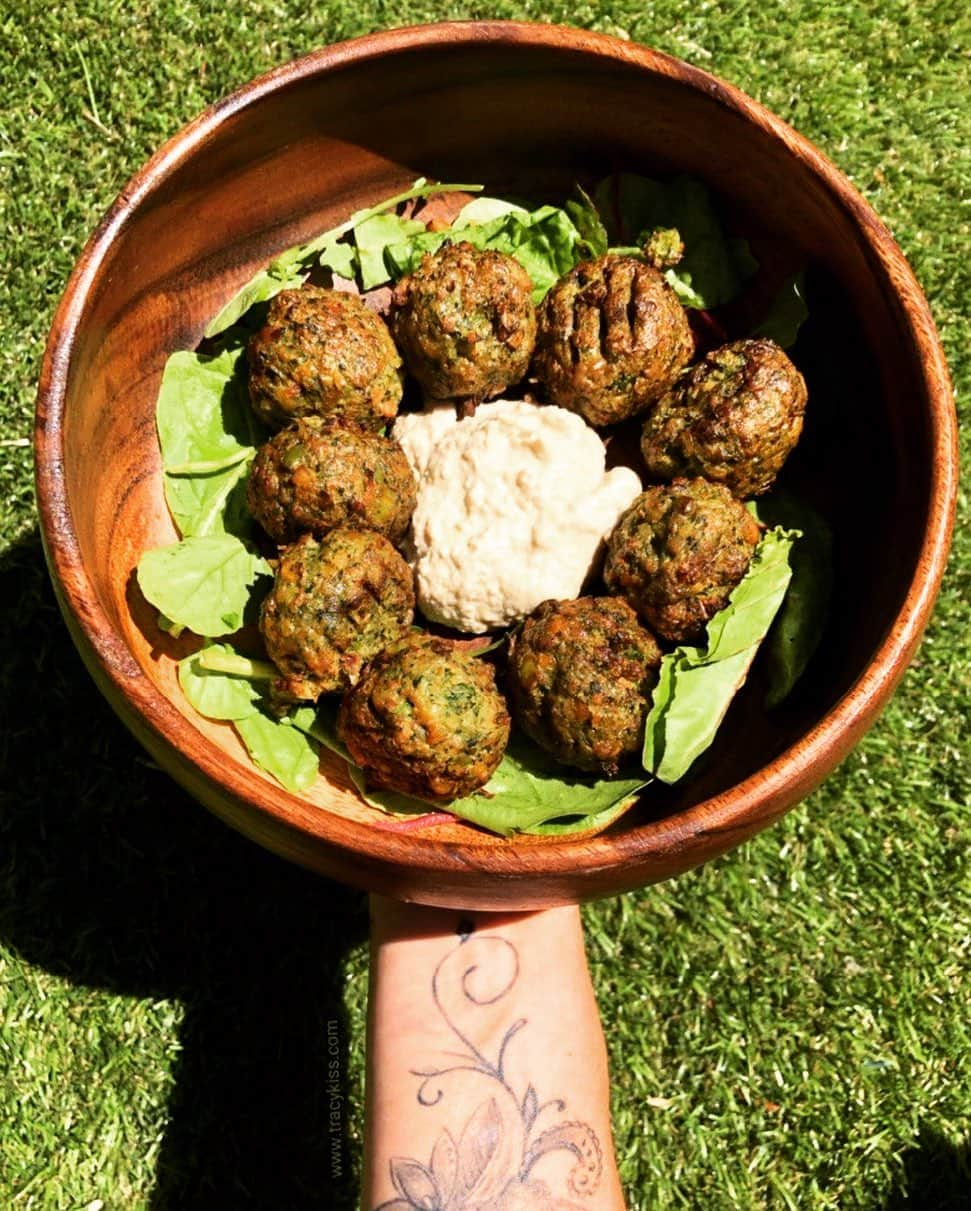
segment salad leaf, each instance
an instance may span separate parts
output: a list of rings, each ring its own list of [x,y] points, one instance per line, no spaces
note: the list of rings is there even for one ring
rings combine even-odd
[[[240,672],[241,668],[253,671],[253,663],[238,654],[229,645],[211,644],[180,661],[178,671],[180,685],[189,703],[202,715],[211,719],[232,722],[254,763],[291,791],[298,792],[308,789],[317,777],[319,766],[319,753],[316,745],[306,733],[306,711],[295,712],[296,719],[278,719],[261,710],[261,695],[250,677]],[[304,730],[297,726],[298,722],[305,725]]]
[[[164,369],[156,410],[156,420],[164,468],[168,474],[205,474],[223,470],[245,458],[254,443],[255,424],[246,393],[243,346],[228,346],[212,356],[180,351],[169,356]]]
[[[165,495],[171,513],[183,537],[224,532],[245,534],[251,522],[240,505],[239,490],[263,433],[249,405],[244,376],[244,347],[233,343],[210,355],[176,351],[166,362],[156,409],[156,420],[165,474]]]
[[[252,528],[252,519],[245,501],[245,482],[254,450],[242,460],[220,472],[206,475],[166,475],[164,482],[165,499],[179,532],[186,538],[193,537],[228,535],[244,538]]]
[[[254,304],[268,301],[284,290],[302,285],[315,261],[348,278],[353,277],[357,264],[357,253],[353,247],[339,243],[342,238],[375,216],[386,213],[407,202],[449,192],[477,192],[483,187],[473,184],[429,184],[425,178],[418,178],[409,189],[385,199],[374,206],[356,212],[347,220],[304,244],[294,246],[279,254],[267,269],[259,272],[237,292],[207,326],[204,335],[208,338],[216,337],[236,324]]]
[[[602,827],[631,803],[637,791],[650,781],[643,778],[596,779],[568,770],[527,740],[515,734],[499,766],[485,787],[473,794],[443,805],[405,794],[367,787],[365,776],[338,737],[336,729],[336,707],[321,705],[311,734],[348,763],[351,779],[367,803],[391,814],[413,814],[444,810],[498,834],[581,831],[597,823]]]
[[[590,778],[558,763],[538,748],[519,736],[514,736],[500,765],[482,791],[447,804],[447,811],[502,835],[543,831],[575,831],[589,826],[593,819],[612,809],[619,811],[633,802],[635,794],[650,781],[642,776],[631,778]]]
[[[214,637],[234,632],[242,625],[245,612],[253,596],[252,590],[261,576],[271,576],[271,569],[264,559],[253,553],[237,537],[227,534],[188,537],[177,544],[148,551],[142,555],[137,568],[138,583],[145,598],[172,622],[204,637]]]
[[[533,284],[533,301],[539,303],[557,279],[572,268],[585,254],[586,245],[583,237],[567,213],[558,207],[543,206],[533,212],[507,205],[487,209],[486,204],[496,200],[483,198],[469,203],[459,214],[450,230],[419,234],[408,240],[388,245],[384,253],[390,276],[395,279],[415,270],[426,253],[433,252],[460,233],[459,239],[481,249],[493,249],[515,257],[528,272]],[[493,213],[493,217],[483,222],[475,221],[481,213]]]
[[[258,713],[261,694],[253,681],[226,668],[219,669],[206,661],[212,655],[234,658],[238,655],[229,645],[211,644],[178,662],[178,674],[180,685],[188,701],[202,715],[213,720],[234,721]]]
[[[757,267],[745,241],[728,235],[723,228],[710,193],[702,181],[682,175],[665,182],[635,174],[622,173],[607,178],[596,187],[594,199],[598,211],[607,218],[613,240],[623,246],[616,251],[638,251],[653,230],[660,228],[677,228],[684,242],[684,256],[677,268],[668,270],[666,276],[685,305],[694,308],[713,308],[732,299]]]
[[[284,290],[298,288],[305,283],[308,274],[297,269],[292,269],[284,263],[273,262],[269,268],[258,273],[239,291],[229,301],[211,321],[203,334],[209,339],[224,332],[240,321],[245,314],[254,306],[268,301]]]
[[[780,611],[767,637],[765,647],[768,686],[765,705],[771,709],[787,697],[804,672],[822,637],[828,615],[834,580],[832,531],[823,517],[804,502],[782,492],[776,492],[759,503],[760,520],[798,530],[802,534],[791,555],[792,578]]]
[[[808,316],[808,309],[805,301],[804,278],[803,273],[798,273],[785,282],[771,304],[767,315],[754,331],[752,336],[772,339],[785,350],[794,344],[801,326]]]
[[[394,214],[375,215],[361,223],[353,232],[358,254],[358,268],[362,290],[369,290],[388,281],[388,273],[384,257],[385,248],[390,244],[406,241],[418,234],[425,232],[425,224],[419,220],[406,219]]]
[[[579,233],[584,245],[582,254],[584,258],[596,258],[608,252],[609,241],[605,226],[594,202],[584,190],[576,186],[577,198],[568,200],[565,205],[565,210]]]
[[[236,720],[234,724],[254,762],[289,790],[299,792],[308,789],[317,778],[319,770],[319,751],[307,734],[284,719],[275,719],[261,712]]]
[[[318,257],[318,265],[348,280],[353,280],[358,272],[359,264],[359,251],[352,245],[336,239],[320,250]]]
[[[777,527],[763,536],[752,559],[748,572],[730,596],[729,604],[709,621],[705,646],[682,646],[664,657],[645,727],[643,762],[645,769],[666,783],[673,783],[685,774],[698,756],[710,745],[733,698],[747,676],[751,663],[785,596],[791,575],[788,555],[799,533]]]
[[[488,196],[480,196],[466,203],[452,221],[452,231],[459,231],[474,225],[482,225],[514,213],[526,221],[529,212],[525,207],[504,199]]]
[[[562,836],[578,833],[590,833],[602,831],[633,806],[637,802],[635,793],[590,816],[566,815],[536,825],[525,831],[530,835],[549,836]]]

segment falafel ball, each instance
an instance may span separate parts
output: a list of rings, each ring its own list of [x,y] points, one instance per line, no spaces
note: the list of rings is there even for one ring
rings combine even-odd
[[[644,723],[661,658],[659,646],[626,601],[618,597],[586,597],[573,600],[543,602],[530,614],[513,643],[509,665],[510,704],[516,723],[537,743],[564,764],[615,774],[621,761],[641,748]]]
[[[379,430],[395,416],[402,397],[404,378],[401,359],[384,321],[356,295],[314,286],[282,291],[271,300],[265,325],[251,337],[248,345],[249,389],[253,409],[273,428],[304,415],[336,416],[355,421],[372,430]]]
[[[578,264],[551,288],[540,307],[537,343],[532,370],[544,388],[547,401],[577,412],[595,427],[615,424],[644,410],[670,387],[694,351],[694,342],[684,308],[660,271],[640,258],[619,254],[606,254],[596,259]]]
[[[486,783],[500,763],[509,738],[510,719],[504,699],[497,689],[492,665],[443,638],[413,632],[379,654],[364,671],[358,683],[343,698],[338,717],[337,731],[355,761],[366,771],[368,783],[434,801],[447,801],[468,795]]]
[[[328,418],[304,417],[277,433],[257,451],[247,485],[247,497],[251,512],[276,543],[289,543],[305,532],[319,536],[340,525],[381,532],[396,546],[404,537],[417,501],[416,482],[405,454],[398,442],[353,424]]]
[[[681,475],[698,475],[723,484],[739,499],[760,495],[770,487],[801,434],[807,395],[804,379],[783,350],[771,339],[751,339],[731,342],[712,351],[668,392],[647,417],[641,440],[642,452],[651,475],[665,480]]]
[[[534,349],[537,319],[529,274],[515,258],[494,250],[479,250],[467,242],[446,243],[433,253],[425,254],[417,270],[398,281],[393,294],[392,328],[407,367],[430,398],[479,401],[492,398],[525,376]]]
[[[725,486],[698,479],[676,479],[670,484],[653,486],[641,494],[623,514],[609,538],[603,576],[609,591],[626,598],[645,622],[658,635],[674,644],[699,639],[708,620],[727,603],[730,593],[746,573],[761,533],[757,521]]]
[[[337,528],[319,540],[308,534],[281,552],[275,582],[261,608],[260,626],[269,656],[282,675],[271,684],[272,695],[278,703],[316,700],[319,694],[343,690],[355,683],[367,661],[403,634],[412,622],[415,604],[412,571],[386,537],[372,531]]]

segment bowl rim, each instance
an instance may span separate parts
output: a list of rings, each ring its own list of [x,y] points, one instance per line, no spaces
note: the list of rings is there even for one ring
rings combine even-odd
[[[443,22],[381,31],[316,50],[259,76],[214,104],[166,141],[124,187],[87,242],[70,277],[54,319],[41,370],[35,421],[35,479],[43,545],[62,609],[97,682],[108,683],[147,725],[153,742],[183,760],[188,746],[177,740],[201,735],[144,673],[102,607],[84,565],[72,519],[64,468],[63,426],[66,391],[77,334],[84,317],[87,295],[113,242],[138,206],[208,139],[221,123],[278,90],[333,70],[387,56],[443,46],[517,45],[582,54],[601,63],[631,66],[685,84],[784,142],[822,181],[892,277],[901,322],[917,352],[929,404],[929,441],[933,451],[927,524],[912,581],[892,623],[867,668],[810,730],[749,777],[689,808],[605,838],[564,837],[548,842],[496,847],[495,839],[454,842],[422,836],[422,842],[314,807],[320,828],[308,813],[295,823],[293,805],[300,800],[249,768],[231,789],[235,798],[285,825],[368,860],[407,864],[411,872],[457,876],[485,873],[474,859],[478,851],[488,867],[501,851],[503,875],[532,877],[573,869],[578,881],[607,865],[647,863],[657,853],[689,850],[700,835],[722,834],[724,851],[782,813],[818,783],[821,759],[827,773],[847,754],[887,702],[919,644],[944,573],[956,506],[958,453],[957,428],[949,376],[930,310],[915,276],[888,229],[842,173],[811,142],[737,87],[664,53],[605,34],[543,23],[492,20]],[[214,785],[224,785],[225,756],[207,742],[192,761]]]

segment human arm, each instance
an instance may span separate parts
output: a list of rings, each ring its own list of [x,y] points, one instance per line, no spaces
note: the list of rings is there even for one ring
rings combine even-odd
[[[372,900],[372,939],[363,1207],[368,1211],[425,1209],[495,1211],[564,1211],[596,1207],[598,1211],[624,1211],[611,1143],[606,1050],[584,950],[579,910],[573,906],[525,914],[501,915],[409,906],[374,896]]]

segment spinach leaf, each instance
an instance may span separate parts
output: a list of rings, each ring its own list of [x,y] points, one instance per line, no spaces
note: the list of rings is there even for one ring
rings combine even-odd
[[[555,826],[577,832],[605,812],[632,804],[637,793],[649,780],[642,777],[597,778],[584,775],[558,763],[524,738],[514,735],[500,765],[482,791],[448,804],[447,811],[504,836],[519,832],[557,831]]]
[[[568,770],[523,737],[514,735],[499,767],[482,790],[443,805],[396,792],[370,788],[362,771],[357,767],[336,733],[336,708],[328,704],[319,706],[312,735],[347,762],[351,779],[367,803],[392,814],[412,814],[443,810],[501,835],[570,832],[581,831],[596,824],[602,827],[633,802],[637,791],[649,782],[644,777],[599,779]]]
[[[766,316],[752,334],[755,337],[765,337],[773,340],[782,348],[789,348],[794,344],[801,326],[808,316],[808,310],[805,300],[804,275],[800,272],[785,282],[772,302]]]
[[[274,262],[268,269],[260,272],[235,294],[210,322],[204,333],[205,337],[212,338],[226,331],[234,325],[255,305],[267,302],[284,290],[299,288],[306,281],[308,274],[288,267],[285,263]]]
[[[613,243],[621,246],[616,251],[633,251],[640,248],[652,231],[658,228],[677,228],[686,249],[680,264],[665,274],[686,307],[712,308],[735,298],[745,280],[758,268],[745,241],[727,235],[719,218],[711,194],[702,182],[692,177],[678,176],[666,182],[634,174],[621,173],[610,177],[599,183],[593,195],[599,213],[605,217]]]
[[[254,762],[288,789],[295,792],[306,790],[316,779],[319,766],[319,754],[316,746],[306,733],[307,710],[299,710],[292,719],[278,719],[263,711],[260,692],[249,675],[254,671],[253,664],[227,645],[212,644],[182,660],[178,667],[179,682],[188,701],[202,715],[211,719],[232,722]]]
[[[731,594],[728,604],[709,621],[705,646],[681,646],[663,658],[658,682],[646,721],[643,754],[644,768],[666,783],[673,783],[685,774],[698,756],[709,747],[734,696],[747,677],[751,663],[782,602],[790,580],[789,552],[799,533],[779,528],[771,530],[761,539],[745,577]]]
[[[572,268],[585,254],[585,241],[567,213],[558,207],[544,206],[532,212],[507,204],[491,205],[496,199],[481,198],[469,203],[457,216],[452,228],[439,232],[426,232],[404,241],[386,246],[384,255],[392,280],[414,271],[426,253],[435,251],[445,243],[460,240],[481,249],[492,249],[516,257],[529,274],[533,285],[533,301],[539,303],[557,279]],[[477,215],[492,213],[492,217],[483,222],[477,221]]]
[[[240,488],[263,432],[250,408],[245,381],[244,347],[236,342],[208,356],[183,351],[170,355],[165,367],[155,412],[163,463],[166,502],[183,537],[229,532],[244,535],[251,523],[242,505]]]
[[[234,721],[258,713],[261,694],[255,683],[246,677],[218,667],[219,657],[235,658],[237,654],[228,645],[210,644],[180,661],[178,667],[179,683],[188,701],[202,715],[213,720]],[[216,655],[217,661],[210,663],[208,658]]]
[[[409,189],[353,214],[348,220],[328,230],[306,243],[294,246],[279,254],[266,270],[260,271],[233,296],[206,328],[205,337],[213,339],[237,323],[253,305],[266,302],[282,291],[302,285],[315,261],[347,278],[352,278],[358,265],[357,252],[352,246],[341,243],[343,237],[374,217],[392,211],[398,206],[409,201],[449,192],[476,192],[483,187],[473,184],[430,184],[423,178],[418,178]]]
[[[361,288],[366,291],[388,281],[388,271],[385,264],[384,252],[387,245],[405,242],[417,234],[425,232],[425,224],[419,220],[406,219],[394,214],[381,214],[370,217],[354,229],[354,238],[358,253],[358,267]]]
[[[270,567],[261,557],[253,553],[237,537],[227,534],[188,537],[176,545],[149,550],[141,557],[137,569],[138,583],[145,598],[172,622],[201,636],[215,637],[239,630],[259,577],[271,575]]]
[[[319,751],[309,737],[286,719],[276,719],[259,712],[233,722],[255,764],[275,778],[288,790],[298,792],[305,790],[315,782],[319,771]]]
[[[833,538],[831,529],[823,517],[805,503],[787,493],[776,491],[759,503],[759,517],[764,521],[798,530],[802,536],[793,549],[791,557],[792,579],[781,609],[766,639],[765,651],[768,680],[766,706],[770,708],[779,704],[788,696],[803,673],[819,644],[828,617],[833,585]]]
[[[167,505],[179,531],[185,538],[224,534],[245,538],[252,529],[252,519],[245,500],[245,483],[253,452],[221,472],[203,475],[165,475],[164,490]]]
[[[246,457],[254,443],[255,425],[246,392],[243,346],[235,344],[210,355],[180,351],[169,356],[164,369],[156,409],[156,419],[164,469],[171,475],[206,474],[224,470]]]

